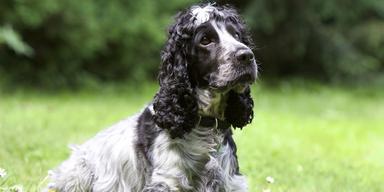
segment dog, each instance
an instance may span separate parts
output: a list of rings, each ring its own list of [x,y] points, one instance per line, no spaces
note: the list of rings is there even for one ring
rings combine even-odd
[[[244,22],[235,9],[227,5],[222,6],[208,3],[191,6],[177,15],[174,24],[170,26],[167,42],[161,54],[161,65],[158,78],[160,87],[153,100],[139,113],[122,121],[99,133],[93,138],[74,148],[70,158],[62,163],[59,167],[51,171],[49,175],[51,182],[46,190],[60,192],[243,192],[248,190],[245,176],[241,175],[236,153],[237,149],[232,134],[232,128],[243,128],[253,120],[253,102],[250,92],[250,86],[257,78],[257,64],[252,50],[253,44]]]

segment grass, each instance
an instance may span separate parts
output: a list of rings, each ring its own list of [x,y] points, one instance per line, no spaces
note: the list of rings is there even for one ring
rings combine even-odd
[[[241,170],[248,178],[251,192],[260,192],[270,190],[274,192],[326,192],[330,191],[341,192],[384,191],[384,92],[371,88],[357,89],[301,83],[285,83],[270,89],[268,85],[256,85],[253,90],[256,116],[252,124],[240,131],[235,131]],[[69,156],[68,143],[81,143],[102,129],[124,118],[137,112],[150,100],[157,89],[156,85],[149,84],[143,89],[124,87],[110,87],[78,92],[40,93],[33,91],[19,91],[11,93],[0,93],[0,167],[7,170],[7,178],[0,178],[0,187],[22,184],[26,191],[37,191],[48,170],[56,166]],[[269,176],[275,179],[275,183],[268,183],[265,178]]]

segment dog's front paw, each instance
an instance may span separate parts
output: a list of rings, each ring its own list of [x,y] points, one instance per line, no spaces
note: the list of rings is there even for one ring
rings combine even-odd
[[[164,183],[155,183],[148,185],[144,188],[142,192],[171,192],[171,191],[168,185]]]

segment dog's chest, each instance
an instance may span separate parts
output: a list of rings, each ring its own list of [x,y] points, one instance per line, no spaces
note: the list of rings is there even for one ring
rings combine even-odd
[[[199,191],[203,192],[212,191],[224,191],[224,182],[223,178],[226,174],[222,171],[224,170],[221,164],[224,152],[225,154],[226,147],[223,147],[223,134],[214,127],[201,127],[196,128],[189,134],[185,138],[179,149],[182,156],[181,160],[182,169],[184,169],[186,174],[187,179],[189,182],[189,186],[193,186],[193,191]],[[184,188],[188,190],[188,187]]]
[[[233,154],[233,150],[225,140],[226,134],[221,130],[217,128],[217,123],[213,126],[201,126],[196,127],[189,133],[185,134],[183,138],[172,139],[163,132],[156,138],[152,152],[152,164],[153,168],[152,177],[152,181],[158,181],[167,183],[170,187],[171,191],[196,192],[219,192],[231,191],[228,186],[237,166],[235,157]]]
[[[192,130],[191,133],[187,134],[178,145],[180,146],[180,150],[188,155],[197,156],[208,156],[212,154],[216,153],[221,146],[223,141],[223,134],[213,126],[211,127],[198,126],[198,127]]]

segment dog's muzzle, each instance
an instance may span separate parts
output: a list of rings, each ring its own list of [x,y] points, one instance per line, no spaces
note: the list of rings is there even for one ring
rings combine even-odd
[[[247,87],[255,81],[257,77],[257,65],[254,56],[253,52],[248,48],[244,49],[241,49],[236,52],[235,55],[237,65],[235,67],[235,75],[232,81],[229,82],[229,85],[234,88],[231,88],[235,91],[239,93],[243,92],[245,89]]]

